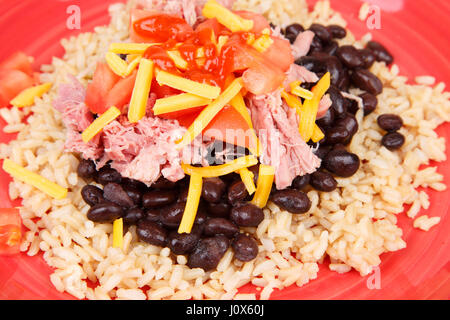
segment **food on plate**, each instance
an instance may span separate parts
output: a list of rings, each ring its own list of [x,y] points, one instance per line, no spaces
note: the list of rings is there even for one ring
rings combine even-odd
[[[446,187],[435,168],[418,169],[429,160],[445,161],[445,140],[434,133],[435,126],[449,120],[448,95],[440,84],[435,89],[424,84],[407,85],[387,48],[368,37],[356,42],[339,14],[327,9],[327,18],[313,19],[314,13],[326,7],[327,2],[318,2],[313,13],[290,12],[290,21],[281,21],[276,9],[263,13],[248,11],[251,1],[168,1],[142,0],[111,6],[111,25],[63,42],[65,57],[41,68],[42,74],[33,73],[30,58],[19,51],[0,65],[2,117],[19,133],[18,138],[0,148],[3,169],[14,178],[9,191],[11,198],[23,198],[20,214],[27,231],[21,243],[20,220],[17,209],[2,209],[5,215],[18,218],[0,224],[0,253],[44,252],[44,258],[55,270],[50,279],[55,287],[78,298],[185,299],[257,297],[240,294],[237,289],[248,282],[263,288],[258,298],[268,299],[274,288],[281,289],[295,283],[300,287],[316,277],[319,263],[329,256],[329,268],[342,274],[353,269],[366,276],[380,263],[380,254],[406,247],[396,217],[407,203],[412,205],[406,214],[412,218],[429,205],[427,193],[415,189],[420,186],[442,191]],[[426,231],[438,222],[437,217],[415,221],[414,225]],[[430,105],[410,103],[417,98],[434,100]],[[305,1],[299,1],[299,8],[307,8]]]

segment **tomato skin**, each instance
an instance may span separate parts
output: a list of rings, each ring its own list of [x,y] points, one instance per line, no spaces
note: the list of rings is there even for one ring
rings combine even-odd
[[[114,106],[121,110],[122,110],[125,105],[129,103],[131,99],[132,93],[135,83],[137,73],[135,72],[127,77],[119,80],[112,88],[108,93],[105,104],[105,108],[110,108],[108,107]]]
[[[12,255],[20,253],[20,246],[22,234],[21,231],[21,226],[22,224],[20,214],[18,209],[14,208],[0,208],[0,255]]]
[[[242,76],[244,87],[250,92],[256,95],[264,94],[272,92],[278,89],[282,85],[285,78],[285,73],[280,69],[276,66],[266,63],[261,63],[253,66],[244,72]]]
[[[33,77],[20,70],[2,69],[4,70],[0,70],[0,107],[6,107],[10,104],[8,103],[23,90],[34,85],[35,81]]]
[[[253,20],[254,24],[252,30],[250,31],[258,35],[261,34],[262,31],[268,27],[270,31],[270,25],[268,21],[263,15],[252,12],[246,11],[234,11],[234,13],[245,19],[249,20]]]
[[[11,55],[1,63],[0,64],[0,71],[1,69],[10,70],[19,70],[25,73],[30,76],[33,76],[33,72],[32,65],[30,61],[30,58],[23,52],[19,51],[17,52],[16,52]]]
[[[111,106],[106,105],[108,94],[114,86],[121,78],[117,75],[104,63],[99,62],[94,73],[92,82],[88,84],[86,92],[86,97],[85,102],[89,109],[94,113],[100,114],[104,112]]]
[[[276,37],[271,37],[274,42],[263,54],[264,58],[272,63],[285,72],[289,70],[290,66],[294,63],[294,58],[292,54],[292,50],[289,41]]]

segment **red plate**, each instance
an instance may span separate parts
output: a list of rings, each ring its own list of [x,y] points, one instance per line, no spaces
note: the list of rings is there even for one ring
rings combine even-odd
[[[321,266],[318,278],[301,288],[295,286],[273,293],[272,299],[448,299],[450,295],[450,245],[448,236],[450,229],[450,216],[448,212],[450,201],[450,190],[438,193],[427,189],[431,202],[431,207],[426,213],[430,216],[441,216],[441,223],[426,233],[412,228],[412,221],[403,214],[398,215],[400,227],[404,230],[403,238],[407,243],[407,249],[382,255],[382,262],[379,268],[379,289],[373,286],[374,276],[361,277],[354,271],[341,275],[329,271],[326,266]],[[381,29],[372,31],[375,38],[385,44],[394,55],[402,73],[410,77],[429,74],[450,85],[450,44],[450,31],[447,25],[450,12],[450,3],[446,0],[370,0],[381,8]],[[0,60],[16,50],[23,50],[36,58],[36,65],[50,62],[52,56],[61,56],[64,52],[58,41],[62,38],[93,30],[94,26],[108,23],[107,6],[115,0],[75,0],[68,2],[64,0],[2,0],[0,4],[0,42],[3,48],[0,52]],[[14,257],[0,259],[0,299],[73,299],[70,295],[57,292],[49,281],[50,269],[40,255],[33,258],[24,254]],[[359,37],[369,31],[365,22],[358,21],[358,13],[361,2],[356,0],[333,0],[332,7],[340,11],[349,22],[349,28]],[[79,6],[81,14],[81,30],[68,30],[66,23],[69,16],[66,10],[72,5]],[[0,208],[14,205],[7,196],[9,177],[0,169]],[[450,125],[443,125],[436,131],[447,138],[447,149],[450,149]],[[449,162],[438,164],[439,172],[444,173],[447,185],[450,180]],[[0,142],[8,141],[13,136],[0,133]],[[240,291],[255,291],[249,285]],[[0,129],[5,123],[0,118]]]

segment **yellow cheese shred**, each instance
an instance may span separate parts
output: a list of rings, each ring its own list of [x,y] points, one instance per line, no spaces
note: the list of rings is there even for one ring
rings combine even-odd
[[[328,89],[330,85],[330,74],[331,73],[327,72],[312,89],[313,95],[313,99],[309,100],[305,100],[302,108],[301,109],[301,116],[299,124],[299,131],[304,141],[306,142],[310,140],[313,134],[315,123],[320,101],[321,99]]]
[[[123,218],[118,218],[120,219],[116,219],[113,223],[113,247],[116,248],[122,248],[123,246]]]
[[[305,99],[307,100],[311,100],[313,97],[313,93],[310,91],[299,86],[297,86],[291,89],[291,93],[295,95]]]
[[[238,171],[238,172],[250,196],[251,195],[256,191],[256,188],[254,182],[254,175],[251,171],[246,168],[243,168]]]
[[[52,197],[56,199],[62,199],[67,196],[68,190],[53,182],[37,174],[22,167],[16,163],[6,158],[3,163],[3,170],[9,174],[13,177],[25,183],[29,184]]]
[[[82,133],[82,139],[84,143],[87,143],[99,133],[104,127],[110,123],[115,119],[121,114],[120,110],[118,109],[114,106],[112,106],[105,112],[93,121]]]
[[[202,190],[203,178],[200,174],[194,172],[191,174],[186,205],[182,218],[181,222],[178,229],[178,233],[190,233],[192,229],[194,223],[198,208],[201,194]]]
[[[128,119],[130,123],[135,123],[142,119],[145,116],[147,104],[152,82],[153,76],[154,62],[146,58],[142,58],[140,62],[133,90],[128,112]]]
[[[207,126],[222,109],[225,105],[229,103],[241,90],[243,86],[242,78],[237,78],[228,86],[220,96],[206,107],[199,115],[194,121],[188,129],[182,138],[177,144],[177,148],[181,149],[192,142]]]
[[[275,172],[275,168],[271,166],[260,164],[257,185],[255,194],[251,202],[255,205],[261,208],[265,207],[268,201],[272,187],[274,179]]]
[[[201,175],[202,177],[209,178],[223,176],[240,170],[240,169],[249,167],[257,164],[258,160],[254,157],[250,155],[241,157],[227,163],[220,165],[215,166],[199,167],[194,167],[190,165],[181,163],[181,166],[186,174],[191,175],[194,173]]]
[[[178,69],[185,70],[188,68],[188,62],[183,58],[178,50],[168,50],[167,53],[171,59],[172,59]]]
[[[173,88],[189,93],[206,98],[211,99],[215,99],[219,96],[221,92],[221,88],[219,87],[201,83],[184,78],[180,76],[175,75],[162,70],[158,70],[156,77],[157,82],[161,85],[166,85]]]
[[[35,103],[35,98],[39,98],[43,96],[45,93],[49,91],[52,86],[52,83],[45,83],[43,84],[25,89],[21,92],[13,99],[10,101],[11,105],[18,107],[26,107],[31,106]]]
[[[192,108],[201,106],[205,106],[211,103],[213,100],[186,93],[177,95],[171,96],[165,98],[157,99],[155,104],[153,110],[154,115],[158,115],[173,112]]]
[[[127,76],[131,74],[138,66],[142,57],[143,56],[139,55],[138,56],[134,58],[129,63],[126,70],[125,76]]]
[[[223,25],[233,32],[244,31],[250,31],[253,27],[254,24],[252,20],[244,19],[239,16],[235,14],[231,11],[217,3],[215,0],[209,0],[203,8],[202,13],[204,17],[209,18],[215,18]]]
[[[318,142],[324,138],[325,136],[325,135],[320,128],[316,125],[314,126],[313,135],[312,134],[311,139],[314,143]]]
[[[268,35],[266,34],[264,34],[262,35],[252,43],[252,46],[258,51],[262,53],[263,52],[267,50],[274,42],[272,38]]]
[[[160,45],[160,43],[111,43],[108,50],[110,52],[118,54],[138,54],[142,55],[150,46]]]
[[[128,65],[127,63],[116,54],[111,52],[107,52],[105,56],[105,58],[106,62],[112,71],[116,74],[122,77],[125,77],[127,73]]]

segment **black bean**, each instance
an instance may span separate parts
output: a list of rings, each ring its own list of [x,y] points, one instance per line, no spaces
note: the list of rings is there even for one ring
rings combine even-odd
[[[332,150],[342,150],[347,151],[346,146],[342,144],[337,144],[333,146]]]
[[[132,199],[128,194],[122,187],[120,184],[112,182],[105,185],[103,192],[104,196],[105,199],[115,203],[123,207],[128,208],[133,207],[134,203]]]
[[[358,50],[354,47],[350,45],[346,45],[339,47],[336,52],[336,55],[344,65],[351,69],[362,67],[363,67],[364,63],[364,62]]]
[[[296,214],[304,213],[308,211],[311,207],[311,202],[308,197],[304,192],[298,190],[292,189],[286,189],[280,190],[275,191],[271,198],[274,203],[283,209],[291,213]]]
[[[158,207],[168,205],[176,201],[177,199],[177,193],[173,190],[153,190],[145,193],[142,198],[142,204],[145,208]]]
[[[329,144],[333,145],[338,143],[342,143],[348,140],[349,139],[350,133],[344,126],[335,126],[328,128],[326,131],[326,143]]]
[[[101,168],[98,173],[96,179],[100,184],[105,185],[111,182],[120,183],[122,178],[120,174],[114,169],[104,166],[106,167]]]
[[[342,91],[348,91],[350,87],[351,79],[349,72],[347,70],[343,70],[341,74],[338,83],[335,85]]]
[[[288,33],[290,34],[286,34],[285,36],[287,40],[290,40],[288,41],[292,44],[294,44],[295,40],[296,42],[297,35],[296,35],[292,33]]]
[[[329,108],[325,114],[325,115],[321,117],[322,118],[316,120],[317,125],[319,125],[319,127],[324,128],[331,126],[333,124],[335,117],[335,113],[333,108]]]
[[[257,184],[257,182],[259,174],[259,165],[255,165],[255,166],[248,167],[248,170],[252,172],[254,176],[253,179],[255,184]]]
[[[240,261],[247,262],[252,260],[257,257],[258,251],[258,246],[256,240],[252,237],[248,235],[244,234],[238,234],[232,242],[232,246],[234,253],[234,257]]]
[[[331,151],[332,147],[331,145],[320,145],[318,149],[315,151],[315,155],[321,159],[325,159],[324,158],[329,151]]]
[[[405,142],[405,138],[401,133],[397,132],[388,132],[382,139],[382,145],[386,147],[387,149],[392,150],[396,150],[403,146]]]
[[[336,41],[332,41],[322,49],[327,54],[331,56],[335,55],[339,47],[338,43]]]
[[[306,174],[302,176],[298,176],[293,180],[292,185],[292,187],[298,190],[302,190],[303,189],[308,185],[310,180],[310,175],[308,174]]]
[[[345,37],[347,33],[346,29],[340,26],[336,25],[331,25],[327,26],[328,31],[331,33],[332,37],[337,39],[341,39]]]
[[[224,192],[226,188],[226,184],[219,178],[215,178],[207,178],[203,179],[202,194],[203,199],[207,201],[207,202],[216,203],[220,202],[221,199]]]
[[[137,223],[139,220],[143,219],[146,215],[143,209],[142,209],[138,207],[134,207],[127,210],[123,218],[124,223],[129,225],[133,225]]]
[[[94,178],[97,173],[95,164],[92,160],[88,160],[82,159],[79,164],[77,169],[77,173],[81,178],[88,179]]]
[[[115,220],[123,216],[124,213],[121,206],[111,202],[103,202],[97,204],[90,208],[87,214],[87,218],[93,222],[106,223],[111,223]]]
[[[246,203],[248,204],[243,204],[235,207],[231,210],[230,219],[239,226],[246,227],[257,227],[261,223],[264,218],[264,214],[262,209],[250,203]]]
[[[304,30],[303,26],[297,23],[295,23],[286,27],[285,32],[286,35],[292,34],[293,35],[296,37],[299,34],[304,31]]]
[[[160,177],[157,181],[152,184],[151,187],[155,189],[173,189],[176,185],[176,183],[168,180],[166,178],[162,177]]]
[[[329,171],[340,177],[350,177],[356,173],[360,166],[360,161],[359,157],[355,154],[348,152],[345,150],[341,150],[333,150],[328,153],[323,162],[323,166]]]
[[[119,54],[119,56],[121,59],[126,61],[127,57],[127,54]]]
[[[375,54],[370,50],[366,48],[364,49],[360,49],[359,52],[362,59],[364,63],[362,67],[366,69],[370,69],[375,61],[376,59]]]
[[[249,194],[244,183],[240,180],[241,181],[237,181],[230,185],[228,189],[227,198],[230,204],[234,204],[238,202],[243,201],[249,196]]]
[[[374,41],[371,41],[367,44],[367,48],[371,50],[374,54],[376,58],[377,61],[381,61],[386,63],[388,65],[392,63],[394,59],[392,55],[389,52],[383,45],[378,42]]]
[[[376,96],[369,93],[364,93],[358,96],[361,98],[362,98],[363,102],[364,110],[364,115],[366,116],[373,112],[376,108],[378,104],[378,100]]]
[[[227,218],[230,214],[232,206],[227,202],[225,201],[220,201],[222,202],[216,204],[212,203],[207,203],[206,206],[207,211],[210,216],[215,217]]]
[[[170,228],[174,228],[178,227],[180,223],[185,209],[186,203],[179,202],[164,208],[160,210],[160,222],[165,226]]]
[[[324,59],[326,67],[326,71],[330,72],[331,80],[331,84],[336,86],[340,83],[341,79],[344,75],[345,71],[341,62],[337,57],[333,56],[330,56],[325,59]]]
[[[311,174],[311,180],[310,182],[311,186],[317,190],[326,192],[330,192],[336,189],[337,187],[337,182],[333,176],[330,173],[321,171],[317,171]]]
[[[187,265],[191,268],[201,268],[207,271],[211,270],[216,268],[221,259],[223,255],[223,249],[218,241],[214,238],[205,238],[199,240],[192,253],[189,255]]]
[[[222,234],[229,238],[231,238],[236,235],[239,231],[239,227],[228,219],[220,218],[211,218],[206,221],[204,226],[204,230],[203,231],[206,236],[213,236],[218,234]]]
[[[342,119],[337,120],[334,125],[337,126],[341,126],[345,127],[352,137],[358,130],[359,126],[355,116],[353,114],[347,113],[346,117]]]
[[[202,203],[201,202],[198,208],[194,222],[196,225],[200,225],[205,223],[207,221],[208,217],[208,216],[206,213],[206,206]]]
[[[342,95],[340,90],[335,86],[330,86],[330,87],[327,92],[330,96],[330,98],[332,102],[331,108],[334,110],[334,114],[336,118],[342,118],[346,116],[347,108],[344,98]]]
[[[161,211],[160,209],[152,208],[145,210],[145,220],[151,221],[154,222],[158,222],[160,221],[160,217]]]
[[[150,221],[144,219],[139,221],[137,225],[136,232],[139,240],[150,244],[162,247],[166,245],[168,236],[166,231],[163,227],[158,224],[154,222]]]
[[[95,186],[91,185],[87,185],[83,187],[81,191],[81,195],[83,199],[88,205],[93,206],[104,201],[103,192],[103,190]]]
[[[323,46],[322,42],[318,36],[316,34],[313,39],[310,48],[310,52],[309,50],[308,55],[313,53],[315,52],[319,52],[323,50]]]
[[[219,234],[219,235],[214,236],[214,238],[218,244],[219,246],[220,251],[223,256],[230,246],[231,242],[229,238],[228,238],[224,235]]]
[[[356,114],[359,109],[359,105],[357,101],[353,99],[345,98],[345,102],[347,106],[347,110],[349,114],[350,113],[354,115],[356,115]]]
[[[326,65],[322,59],[318,57],[310,56],[303,56],[296,60],[295,63],[299,65],[304,67],[310,71],[317,73],[326,72]]]
[[[132,185],[127,184],[123,185],[122,183],[122,187],[123,189],[132,200],[134,204],[135,205],[140,206],[141,204],[143,193],[141,190]]]
[[[122,178],[122,179],[121,183],[124,188],[126,187],[130,187],[142,191],[142,192],[147,190],[148,189],[146,185],[142,182],[134,179],[126,178]]]
[[[383,89],[383,85],[379,78],[369,71],[364,69],[356,69],[352,74],[351,78],[352,82],[356,87],[375,95],[377,95],[381,93]]]
[[[180,234],[176,231],[171,231],[168,237],[168,246],[174,254],[179,255],[183,255],[192,252],[200,238],[199,234],[194,232],[188,233],[184,233]]]
[[[309,28],[322,42],[326,43],[332,40],[332,35],[328,28],[322,25],[318,24],[312,24]]]
[[[403,121],[401,117],[397,115],[393,114],[382,114],[377,118],[377,122],[381,129],[382,129],[389,132],[398,131],[403,125]]]

